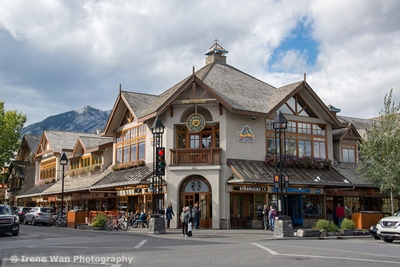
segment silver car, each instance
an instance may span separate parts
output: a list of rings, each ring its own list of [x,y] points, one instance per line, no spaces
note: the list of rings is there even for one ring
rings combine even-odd
[[[24,224],[28,224],[31,223],[32,225],[41,224],[48,224],[51,222],[52,218],[56,213],[55,208],[49,207],[33,207],[29,212],[25,214],[25,217]]]
[[[393,242],[393,240],[400,240],[400,212],[396,212],[393,216],[386,217],[380,220],[376,226],[376,232],[377,234],[383,241],[388,242]]]

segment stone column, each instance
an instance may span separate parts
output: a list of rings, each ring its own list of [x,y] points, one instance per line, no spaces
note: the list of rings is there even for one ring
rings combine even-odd
[[[155,214],[153,216],[152,214],[149,223],[149,233],[160,234],[164,234],[166,233],[165,224],[165,220],[164,216]]]
[[[274,236],[277,237],[293,237],[294,235],[292,223],[291,218],[290,216],[282,215],[278,217],[276,217],[274,227]]]

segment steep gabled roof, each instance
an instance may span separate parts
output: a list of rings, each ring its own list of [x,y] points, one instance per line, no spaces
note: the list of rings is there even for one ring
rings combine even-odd
[[[298,92],[303,89],[319,104],[319,109],[327,120],[334,124],[336,128],[344,127],[348,124],[341,124],[339,120],[333,115],[322,101],[305,81],[300,81],[277,88],[270,85],[227,64],[213,63],[207,65],[173,86],[158,97],[136,93],[124,92],[124,96],[126,101],[138,117],[139,121],[143,121],[156,116],[165,111],[182,92],[191,86],[193,82],[204,89],[229,111],[236,113],[269,117],[273,116],[278,109],[282,105]]]
[[[337,116],[339,120],[343,122],[350,123],[354,126],[360,136],[361,137],[365,139],[366,137],[366,131],[369,129],[371,129],[373,123],[377,121],[373,119],[367,119],[357,118],[342,116]]]
[[[81,136],[77,139],[81,142],[83,148],[87,150],[88,149],[101,146],[107,144],[111,143],[113,142],[113,138],[109,137],[91,136]]]
[[[360,140],[362,139],[359,133],[353,124],[349,123],[347,127],[346,128],[336,129],[332,131],[333,139],[336,140],[349,139]]]
[[[50,130],[45,130],[41,138],[40,144],[44,144],[48,142],[50,146],[50,151],[54,153],[60,153],[63,151],[73,151],[76,143],[79,137],[97,137],[100,135],[94,134],[80,133],[74,132],[70,132]],[[39,145],[36,153],[38,157],[46,151],[41,151],[41,145]]]
[[[25,134],[23,138],[23,140],[25,140],[28,146],[31,151],[36,151],[37,148],[41,137],[39,136],[29,134]]]

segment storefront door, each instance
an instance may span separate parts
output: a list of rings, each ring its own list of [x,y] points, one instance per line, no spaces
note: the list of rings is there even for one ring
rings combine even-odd
[[[211,220],[211,215],[210,217],[211,209],[211,194],[207,193],[194,193],[190,194],[185,194],[185,206],[194,206],[194,204],[197,204],[199,209],[200,209],[200,227],[207,228],[212,227],[210,226]]]
[[[200,227],[207,228],[211,228],[212,226],[211,197],[210,186],[207,180],[203,177],[195,175],[197,176],[192,176],[186,179],[181,188],[181,199],[180,210],[179,215],[183,206],[193,206],[197,204],[200,211]]]
[[[303,225],[303,214],[302,209],[303,205],[302,196],[300,195],[291,195],[293,196],[289,196],[288,200],[289,204],[289,217],[290,215],[292,219],[292,223],[295,225]]]

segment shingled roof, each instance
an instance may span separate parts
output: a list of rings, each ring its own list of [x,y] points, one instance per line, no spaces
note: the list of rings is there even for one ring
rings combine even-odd
[[[198,78],[214,91],[224,102],[229,104],[233,111],[243,111],[268,114],[280,102],[301,85],[304,81],[301,81],[284,86],[280,88],[276,88],[233,67],[226,64],[212,63],[195,72],[194,75]],[[123,95],[133,109],[138,118],[154,114],[159,111],[160,107],[170,99],[192,76],[191,75],[179,82],[159,96],[130,92],[123,92]]]
[[[74,192],[87,190],[93,185],[102,179],[110,173],[110,172],[111,171],[107,170],[106,171],[99,173],[90,174],[77,176],[66,176],[64,179],[64,192]],[[58,194],[62,192],[62,180],[59,180],[52,186],[44,191],[43,191],[42,195],[54,194]]]
[[[29,134],[25,134],[23,138],[26,142],[31,151],[35,152],[37,148],[41,137],[39,136]]]
[[[73,150],[76,143],[79,137],[98,137],[100,136],[96,134],[92,134],[73,132],[59,131],[49,130],[45,130],[44,134],[50,144],[51,148],[52,148],[53,152],[60,152],[64,149],[66,149]]]
[[[150,178],[153,173],[153,164],[146,164],[148,165],[141,166],[134,168],[122,170],[111,172],[102,179],[96,183],[91,186],[90,189],[94,189],[110,187],[130,185],[144,184],[148,184],[147,179]]]
[[[101,137],[97,135],[95,136],[79,136],[79,140],[81,141],[84,148],[87,149],[93,148],[96,147],[113,142],[113,138],[111,137]]]
[[[16,197],[18,198],[22,198],[36,196],[41,196],[43,192],[49,188],[50,187],[54,185],[54,183],[51,183],[42,185],[34,186],[28,190],[24,193]]]

